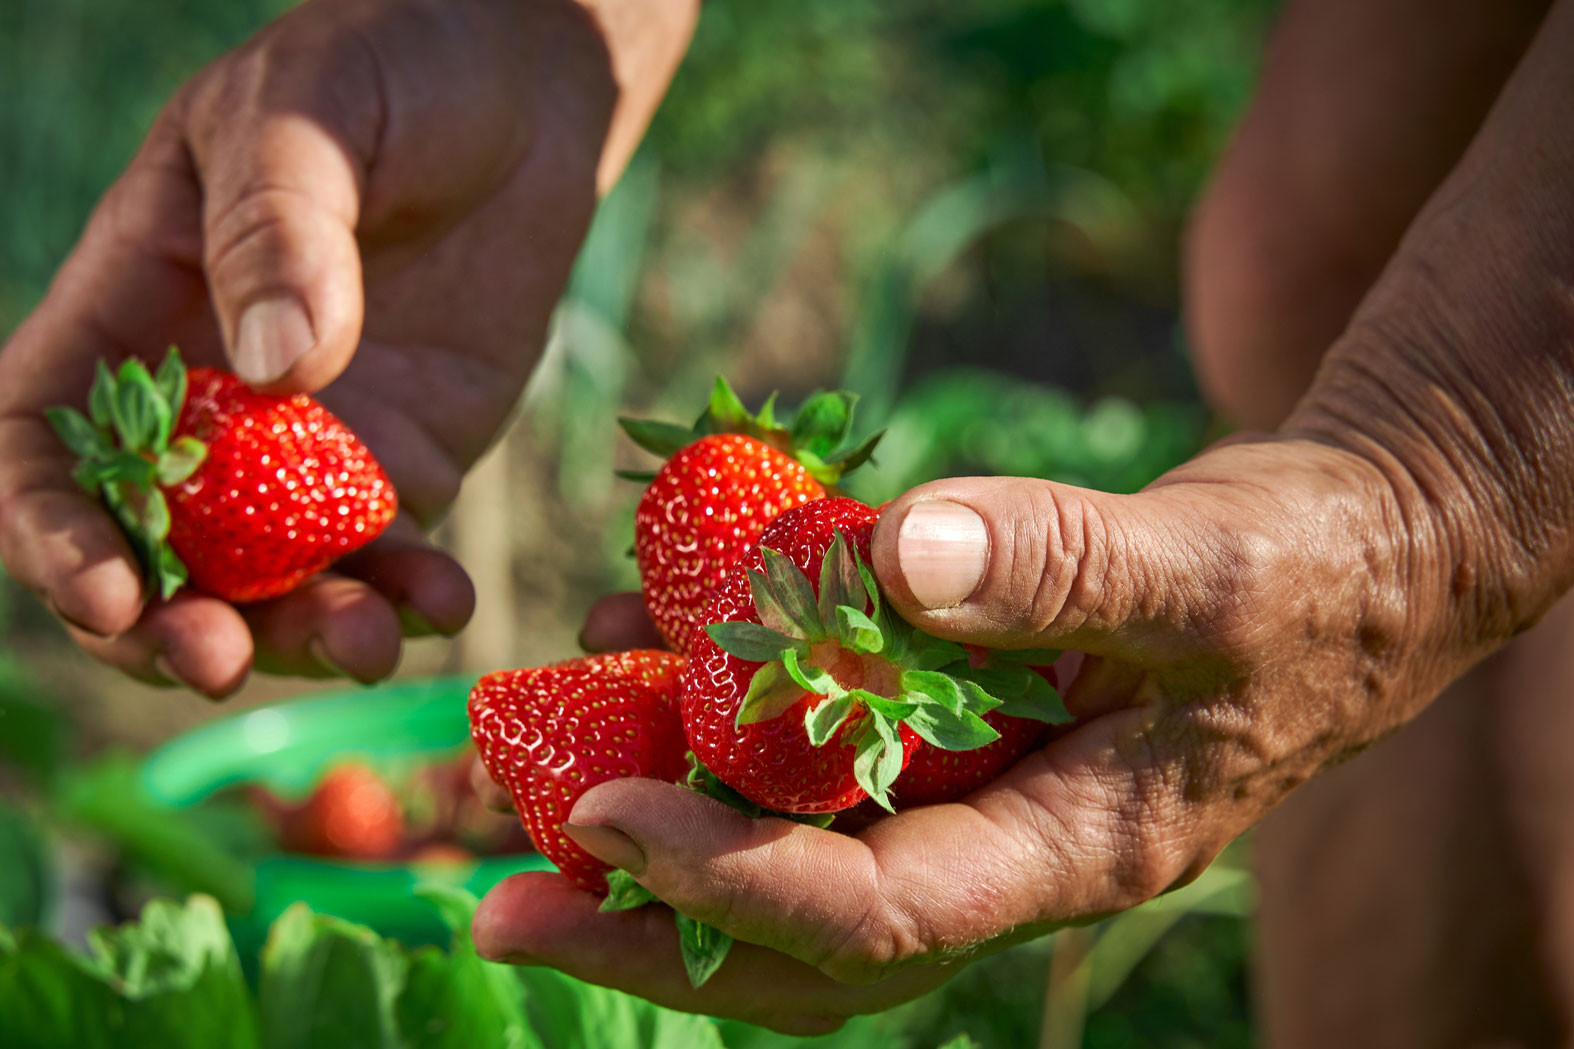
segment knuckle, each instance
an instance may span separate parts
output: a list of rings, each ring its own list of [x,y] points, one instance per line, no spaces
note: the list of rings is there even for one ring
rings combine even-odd
[[[840,983],[859,985],[875,983],[884,978],[897,966],[928,953],[918,925],[882,895],[876,894],[857,920],[840,928],[838,934],[825,950],[817,964],[819,971]]]
[[[1058,498],[1046,487],[1035,491],[1018,532],[1031,528],[1032,534],[1020,534],[1013,546],[1013,574],[1015,583],[1032,594],[1029,626],[1038,632],[1075,630],[1098,618],[1100,607],[1114,599],[1110,526],[1091,501],[1078,497]],[[1028,552],[1029,556],[1016,555],[1017,550]]]

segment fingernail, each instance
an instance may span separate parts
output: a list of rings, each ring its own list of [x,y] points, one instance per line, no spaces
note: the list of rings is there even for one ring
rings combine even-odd
[[[951,607],[965,600],[979,585],[988,562],[989,540],[987,529],[981,517],[968,507],[944,499],[917,503],[910,508],[900,527],[897,545],[898,561],[905,580],[915,599],[926,608],[935,609]]]
[[[562,831],[584,850],[602,861],[638,876],[644,871],[647,861],[643,852],[637,844],[625,834],[611,827],[578,825],[564,822]]]
[[[315,343],[315,336],[304,309],[292,297],[263,299],[246,308],[237,327],[233,364],[237,375],[248,384],[263,385],[278,379]]]

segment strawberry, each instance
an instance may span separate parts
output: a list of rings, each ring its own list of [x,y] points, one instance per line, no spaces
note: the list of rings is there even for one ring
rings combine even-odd
[[[303,809],[286,821],[284,829],[284,844],[293,851],[366,860],[389,859],[399,851],[404,838],[404,821],[400,799],[395,790],[374,771],[365,765],[351,762],[335,766],[320,780]]]
[[[174,348],[154,377],[139,360],[127,360],[116,375],[101,364],[89,401],[89,417],[68,408],[51,409],[47,416],[67,445],[83,459],[75,475],[86,489],[101,496],[133,542],[157,592],[166,599],[184,584],[237,604],[279,596],[379,535],[396,515],[397,497],[383,470],[359,439],[313,398],[303,395],[283,397],[254,392],[233,375],[206,368],[184,369]]]
[[[783,813],[829,813],[844,810],[869,797],[890,811],[890,791],[921,741],[946,750],[979,749],[1000,737],[982,718],[993,709],[1046,722],[1068,719],[1057,695],[1043,679],[1014,662],[987,672],[972,667],[963,648],[914,630],[885,606],[866,561],[877,511],[849,498],[825,498],[785,512],[764,530],[758,546],[738,564],[716,590],[704,614],[706,629],[696,637],[682,682],[681,705],[688,742],[702,767],[749,802]]]
[[[636,511],[634,548],[648,610],[662,637],[676,651],[686,653],[711,590],[757,541],[767,524],[781,512],[826,495],[826,487],[869,458],[879,434],[855,447],[843,448],[851,428],[854,394],[818,393],[806,401],[790,429],[775,424],[773,396],[757,415],[750,414],[724,379],[718,379],[709,407],[693,428],[625,419],[621,424],[636,442],[668,460],[653,474]]]
[[[684,664],[683,657],[663,651],[639,651],[586,657],[544,667],[495,672],[482,677],[469,696],[471,735],[492,780],[509,791],[537,849],[583,890],[606,895],[608,866],[577,847],[560,829],[576,801],[589,787],[619,777],[646,777],[675,782],[688,773],[686,750],[676,704],[678,679]]]
[[[1045,733],[1044,723],[1032,719],[1008,716],[996,709],[983,715],[983,721],[999,734],[998,739],[972,751],[951,751],[925,744],[918,749],[893,792],[893,802],[897,809],[954,801],[993,780],[1041,741]],[[990,657],[1002,655],[967,644],[970,664],[975,667],[990,667]],[[1053,666],[1034,666],[1029,668],[1040,675],[1053,687],[1057,681]]]

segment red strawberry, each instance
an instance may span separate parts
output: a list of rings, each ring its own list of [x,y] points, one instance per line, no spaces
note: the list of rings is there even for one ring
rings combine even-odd
[[[973,750],[951,751],[925,744],[916,752],[893,792],[893,801],[897,810],[957,800],[993,780],[1041,741],[1046,727],[1041,721],[1005,715],[996,709],[983,715],[984,722],[1001,735],[999,739]],[[987,650],[965,645],[974,666],[987,665]],[[1029,667],[1053,686],[1057,683],[1053,666]]]
[[[663,638],[678,652],[687,652],[709,594],[727,572],[757,541],[766,525],[784,510],[825,496],[825,489],[797,460],[758,439],[733,433],[706,436],[676,452],[661,468],[643,496],[636,511],[634,547],[648,610]]]
[[[335,766],[323,776],[304,805],[284,812],[280,827],[281,845],[289,851],[324,856],[380,861],[395,856],[403,843],[405,826],[399,795],[374,770],[354,762]]]
[[[677,683],[684,664],[683,657],[663,651],[637,651],[586,657],[545,667],[488,673],[471,692],[469,704],[472,737],[491,778],[509,791],[537,849],[582,889],[605,895],[608,866],[579,848],[560,831],[576,800],[592,786],[619,777],[644,777],[676,782],[687,773],[686,747],[677,710]]]
[[[90,398],[90,419],[70,409],[52,409],[48,415],[65,442],[84,459],[76,477],[91,491],[101,494],[133,541],[161,595],[167,598],[184,583],[234,603],[259,601],[288,592],[335,561],[371,541],[386,528],[397,510],[396,494],[379,464],[356,436],[315,400],[305,395],[285,397],[256,393],[234,376],[203,367],[185,372],[173,348],[154,378],[138,360],[128,360],[115,375],[102,365]]]
[[[998,737],[980,716],[1008,702],[1007,712],[1046,721],[1065,718],[1057,696],[1032,687],[1029,679],[1043,681],[1019,665],[975,670],[962,647],[916,631],[885,607],[866,561],[877,511],[849,498],[825,498],[785,512],[766,528],[759,544],[718,587],[705,614],[707,627],[696,637],[682,686],[682,708],[688,741],[700,763],[721,782],[754,804],[785,813],[832,813],[855,805],[868,796],[890,810],[889,792],[921,740],[948,750],[981,748]]]
[[[709,595],[733,564],[752,548],[771,519],[787,509],[824,496],[826,487],[868,458],[879,435],[856,447],[842,448],[850,431],[855,396],[844,393],[820,393],[807,400],[790,429],[775,424],[772,398],[758,415],[750,414],[725,381],[719,378],[707,411],[693,428],[623,419],[622,424],[639,445],[667,458],[643,495],[636,514],[634,545],[648,611],[664,639],[675,651],[687,652]]]

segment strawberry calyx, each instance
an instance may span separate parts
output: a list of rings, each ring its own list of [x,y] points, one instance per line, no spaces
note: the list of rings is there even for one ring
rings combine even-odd
[[[974,667],[964,647],[914,629],[883,601],[872,571],[839,529],[821,564],[818,596],[807,576],[786,555],[762,545],[763,572],[748,570],[751,594],[759,622],[731,621],[706,625],[706,631],[720,648],[739,659],[760,663],[736,714],[738,727],[779,717],[809,694],[819,696],[804,711],[804,729],[811,744],[822,747],[851,725],[843,741],[855,746],[853,770],[858,785],[882,807],[894,812],[889,793],[904,764],[899,726],[905,726],[932,746],[954,751],[977,749],[1000,737],[981,717],[991,711],[1057,725],[1072,720],[1055,688],[1030,667],[1052,662],[1060,653],[1043,649],[995,652],[985,666]]]
[[[173,430],[187,396],[187,373],[174,346],[154,374],[139,359],[127,359],[114,373],[100,360],[85,415],[69,406],[46,409],[45,416],[67,447],[80,459],[73,476],[88,493],[100,497],[130,539],[152,587],[166,600],[188,580],[186,567],[166,542],[171,526],[170,508],[162,489],[178,485],[192,476],[207,456],[207,447],[194,436],[173,437]]]
[[[752,437],[798,460],[812,477],[826,485],[836,484],[846,473],[868,462],[884,431],[879,431],[859,443],[850,440],[857,394],[846,391],[817,391],[804,402],[787,426],[775,418],[776,393],[770,395],[757,413],[751,413],[724,378],[718,376],[706,409],[690,427],[660,421],[620,418],[618,423],[637,445],[665,459],[697,440],[713,434],[739,434]],[[655,475],[649,472],[617,471],[622,478],[648,483]]]

